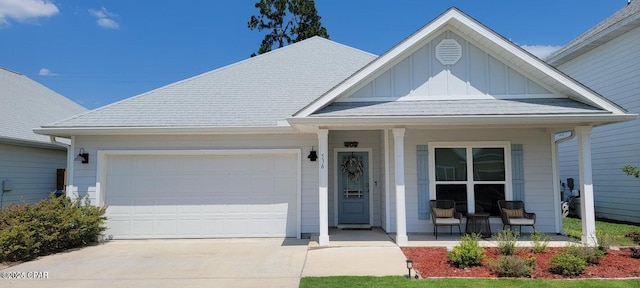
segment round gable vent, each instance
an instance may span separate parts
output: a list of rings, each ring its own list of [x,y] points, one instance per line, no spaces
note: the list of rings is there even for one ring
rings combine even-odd
[[[462,56],[462,47],[458,42],[453,39],[443,39],[436,47],[436,51],[435,55],[437,60],[443,65],[454,65],[459,61]]]

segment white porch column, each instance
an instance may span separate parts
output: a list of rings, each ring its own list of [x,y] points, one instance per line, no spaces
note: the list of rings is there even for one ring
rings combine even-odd
[[[578,145],[578,155],[579,173],[581,189],[580,188],[582,228],[582,244],[593,246],[597,244],[595,224],[595,218],[594,201],[592,177],[591,144],[590,139],[592,128],[591,126],[580,126],[575,129],[577,135]]]
[[[392,130],[394,138],[395,158],[395,184],[396,206],[396,244],[399,246],[408,246],[408,238],[406,230],[405,194],[404,149],[404,142],[405,128],[397,128]]]
[[[318,161],[319,169],[319,224],[320,228],[319,243],[320,246],[329,246],[328,221],[328,129],[319,129],[317,133],[318,137],[318,149],[319,157]]]

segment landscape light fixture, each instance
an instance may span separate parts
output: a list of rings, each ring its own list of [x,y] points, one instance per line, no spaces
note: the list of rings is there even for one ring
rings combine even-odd
[[[80,148],[79,154],[75,157],[74,161],[81,161],[82,164],[87,164],[89,161],[89,154],[85,152],[84,148]]]
[[[408,270],[408,278],[411,279],[411,271],[413,267],[413,261],[408,259],[407,261],[406,259],[406,266]]]

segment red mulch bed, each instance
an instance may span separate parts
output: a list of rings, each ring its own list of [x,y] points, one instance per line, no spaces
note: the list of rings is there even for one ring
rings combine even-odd
[[[497,252],[496,248],[485,248],[487,257],[485,259],[482,266],[463,269],[457,268],[448,262],[446,248],[422,247],[415,248],[411,247],[401,248],[406,257],[414,261],[414,268],[422,278],[435,277],[488,277],[495,278],[499,276],[488,266],[489,262],[498,258]],[[588,265],[582,275],[570,278],[619,278],[640,277],[640,259],[635,259],[631,257],[631,253],[629,249],[622,249],[620,250],[609,250],[608,254],[603,257],[598,265]],[[536,264],[533,268],[531,278],[561,279],[569,278],[564,276],[554,274],[549,271],[549,263],[552,256],[557,253],[563,252],[566,248],[547,248],[545,253],[534,254],[536,258]],[[522,258],[528,257],[531,253],[529,248],[521,248],[517,255]]]

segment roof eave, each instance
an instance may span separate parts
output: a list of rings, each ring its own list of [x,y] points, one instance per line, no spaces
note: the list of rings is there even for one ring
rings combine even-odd
[[[640,14],[638,14],[633,17],[627,18],[603,30],[582,42],[566,50],[561,49],[558,53],[554,53],[546,59],[547,63],[554,66],[559,66],[592,50],[600,46],[608,41],[640,26]],[[570,43],[566,45],[572,45],[571,41]]]
[[[572,114],[550,115],[486,115],[444,116],[372,116],[322,117],[296,117],[287,119],[292,126],[370,126],[372,125],[382,127],[415,126],[437,126],[441,127],[462,126],[538,126],[542,127],[555,126],[564,126],[568,125],[577,126],[599,126],[614,123],[628,121],[636,119],[637,114]]]
[[[241,126],[233,127],[229,126],[225,127],[211,126],[196,126],[192,127],[43,127],[32,130],[38,134],[62,137],[79,136],[124,135],[192,135],[196,134],[201,135],[228,134],[270,134],[293,133],[297,131],[290,126]]]
[[[0,137],[0,143],[5,144],[15,145],[22,146],[37,148],[49,149],[56,150],[65,150],[65,148],[61,146],[48,142],[35,141],[31,140],[21,139],[9,137]]]

